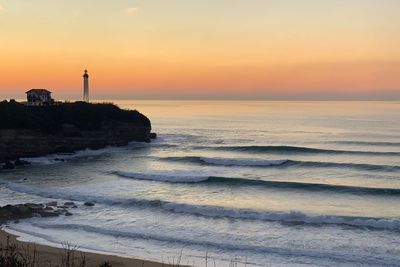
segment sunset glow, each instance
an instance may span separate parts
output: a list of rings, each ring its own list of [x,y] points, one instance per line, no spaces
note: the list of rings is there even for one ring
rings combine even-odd
[[[115,1],[39,0],[0,0],[0,97],[21,98],[28,88],[49,88],[57,98],[78,99],[82,94],[82,71],[87,68],[91,75],[92,98],[103,99],[163,98],[174,99],[214,99],[259,99],[334,98],[389,99],[400,98],[400,19],[398,15],[400,2],[396,0],[338,0],[334,1],[302,0],[261,1],[257,0],[208,0],[196,1],[174,0],[135,1],[121,0]]]

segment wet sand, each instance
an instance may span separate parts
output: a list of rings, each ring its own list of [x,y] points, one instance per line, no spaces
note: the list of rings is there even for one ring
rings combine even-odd
[[[61,248],[58,248],[26,242],[18,241],[16,236],[8,233],[1,229],[0,232],[0,243],[3,248],[7,243],[8,237],[10,243],[17,245],[19,251],[25,253],[28,251],[32,256],[35,247],[36,253],[36,258],[39,261],[37,266],[41,266],[52,267],[61,266],[62,260],[65,254],[65,250]],[[172,266],[172,265],[143,260],[138,259],[121,257],[87,252],[83,252],[85,256],[85,267],[97,267],[107,261],[114,267],[161,267]],[[82,256],[80,251],[76,251],[74,254],[75,262],[76,266],[79,266]]]

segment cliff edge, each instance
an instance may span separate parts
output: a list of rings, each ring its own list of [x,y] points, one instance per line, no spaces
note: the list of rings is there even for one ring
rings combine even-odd
[[[16,160],[22,157],[32,157],[43,156],[54,153],[71,152],[88,148],[93,149],[98,149],[108,146],[122,146],[134,141],[150,142],[151,137],[156,136],[151,131],[151,122],[146,116],[135,110],[123,110],[112,104],[91,104],[82,102],[66,103],[51,106],[35,107],[29,107],[14,101],[8,102],[3,100],[0,104],[0,162]]]

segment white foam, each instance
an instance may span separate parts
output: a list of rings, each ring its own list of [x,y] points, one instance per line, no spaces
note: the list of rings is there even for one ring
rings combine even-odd
[[[7,187],[14,191],[38,195],[49,198],[70,200],[77,201],[89,201],[109,205],[120,204],[126,206],[139,206],[159,209],[170,212],[195,215],[216,218],[247,219],[246,220],[272,221],[293,223],[341,225],[400,231],[400,218],[378,218],[360,217],[331,215],[309,214],[298,211],[283,212],[273,211],[261,211],[245,209],[238,209],[218,206],[198,205],[189,204],[165,201],[154,199],[123,198],[102,196],[91,194],[87,192],[77,192],[72,188],[66,188],[49,191],[45,189],[22,185],[9,183]],[[163,177],[160,179],[167,179]]]
[[[186,172],[180,171],[162,171],[162,173],[153,173],[149,174],[143,173],[129,172],[117,171],[116,174],[122,177],[135,179],[140,180],[145,180],[165,182],[176,183],[193,183],[205,181],[209,178],[209,175],[193,175],[193,172],[185,171]]]
[[[27,161],[34,165],[46,165],[57,164],[65,161],[74,159],[78,158],[82,158],[93,157],[103,155],[109,153],[113,151],[118,148],[112,147],[108,147],[101,149],[97,150],[87,149],[68,154],[67,153],[63,154],[52,154],[47,156],[41,157],[23,158],[23,160]]]
[[[273,160],[257,159],[245,158],[241,159],[225,158],[216,158],[200,157],[200,160],[206,163],[215,165],[230,166],[272,166],[281,165],[288,161],[286,160]]]
[[[162,202],[161,205],[163,209],[178,213],[184,213],[219,218],[249,219],[254,220],[271,221],[275,221],[291,223],[321,224],[344,225],[359,227],[366,227],[379,229],[400,230],[400,219],[378,218],[365,218],[361,217],[339,216],[329,215],[307,214],[299,211],[281,212],[265,212],[249,210],[243,210],[230,208],[210,206],[201,206],[168,202]]]

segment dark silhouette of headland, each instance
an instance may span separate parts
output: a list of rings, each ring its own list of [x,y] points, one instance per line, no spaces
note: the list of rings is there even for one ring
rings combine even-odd
[[[15,163],[24,164],[19,158],[44,156],[49,154],[71,152],[86,149],[99,149],[108,146],[123,146],[132,141],[151,142],[149,141],[157,136],[151,132],[151,122],[147,117],[136,110],[123,110],[113,104],[107,103],[89,103],[88,78],[86,70],[84,77],[84,100],[72,103],[54,101],[51,96],[51,92],[45,89],[32,89],[27,92],[27,101],[20,103],[14,100],[0,102],[0,163],[5,163],[11,169]]]

